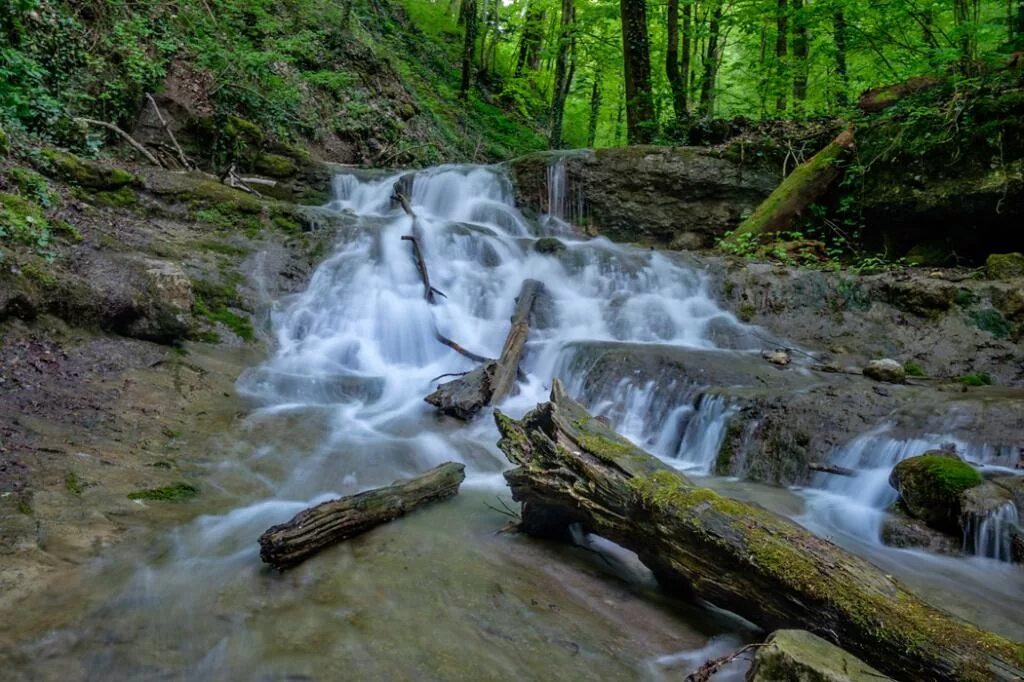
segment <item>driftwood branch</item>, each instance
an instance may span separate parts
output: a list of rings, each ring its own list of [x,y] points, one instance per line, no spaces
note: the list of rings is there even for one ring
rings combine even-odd
[[[235,165],[233,164],[229,167],[224,180],[224,184],[236,189],[240,190],[253,195],[258,198],[262,198],[262,193],[251,187],[238,176],[235,172]]]
[[[424,399],[445,414],[466,420],[471,419],[485,406],[498,403],[512,392],[518,376],[519,365],[529,332],[529,320],[536,300],[544,291],[543,284],[535,280],[525,280],[522,285],[511,320],[512,324],[499,359],[487,361],[480,367],[454,380],[441,385]]]
[[[455,495],[465,477],[463,464],[450,462],[441,465],[417,477],[381,488],[370,490],[317,505],[301,512],[288,522],[271,527],[259,537],[261,559],[280,571],[298,564],[327,547],[365,532],[377,526],[400,517],[418,507]]]
[[[472,352],[466,349],[459,344],[447,337],[443,335],[435,328],[435,339],[439,342],[466,357],[476,362],[489,362],[490,359]]]
[[[77,117],[73,119],[76,123],[102,127],[119,135],[151,163],[156,166],[163,168],[165,166],[159,160],[140,143],[119,127],[111,123],[94,119],[82,117]]]
[[[154,98],[150,93],[146,93],[146,98],[152,106],[155,113],[164,131],[170,140],[180,162],[185,169],[192,169],[196,165],[188,159],[170,128]]]
[[[701,487],[607,428],[566,395],[561,383],[555,380],[550,400],[516,421],[495,411],[501,448],[515,468],[504,473],[515,500],[522,502],[523,532],[564,539],[572,522],[635,552],[665,587],[678,589],[740,615],[767,630],[794,628],[831,633],[838,645],[897,679],[933,682],[937,680],[1017,680],[1024,676],[1024,646],[973,626],[931,606],[870,563],[813,534],[793,522],[760,507],[729,499]]]
[[[690,674],[685,678],[684,682],[709,682],[713,676],[726,665],[748,652],[764,646],[764,643],[751,643],[729,654],[714,659],[710,659],[701,665],[697,670]]]
[[[855,470],[825,463],[819,463],[813,462],[808,465],[808,469],[812,471],[843,476],[852,477],[858,475]]]

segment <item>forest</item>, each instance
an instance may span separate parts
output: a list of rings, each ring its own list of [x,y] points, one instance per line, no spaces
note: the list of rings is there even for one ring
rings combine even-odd
[[[1024,0],[0,0],[0,676],[5,680],[634,680],[702,682],[1012,682],[1024,679]]]

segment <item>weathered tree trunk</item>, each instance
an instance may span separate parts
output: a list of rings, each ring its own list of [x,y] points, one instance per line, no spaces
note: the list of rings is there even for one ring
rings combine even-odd
[[[708,28],[707,49],[704,59],[700,98],[700,107],[701,117],[710,118],[714,115],[714,107],[717,75],[721,59],[720,34],[720,29],[724,0],[717,0],[712,10]]]
[[[787,104],[787,77],[788,70],[787,65],[788,43],[788,0],[778,0],[777,4],[776,25],[776,85],[777,90],[776,111],[781,113],[786,111]]]
[[[809,532],[793,522],[760,507],[725,498],[708,489],[697,488],[690,480],[614,433],[567,396],[557,379],[549,403],[542,404],[518,422],[496,411],[495,418],[502,436],[499,446],[516,468],[504,473],[515,500],[522,502],[522,530],[532,534],[563,537],[572,522],[634,551],[664,585],[684,589],[712,604],[735,612],[767,630],[797,628],[826,633],[838,645],[894,677],[913,680],[1013,680],[1024,673],[1024,647],[960,621],[928,605],[870,563]]]
[[[673,97],[673,106],[677,127],[681,130],[685,128],[688,116],[686,87],[683,74],[680,69],[679,40],[679,0],[668,0],[667,9],[667,42],[665,56],[665,67],[666,75]]]
[[[516,78],[522,76],[524,69],[528,67],[532,70],[536,70],[539,65],[539,59],[540,49],[543,38],[543,33],[545,18],[545,11],[538,1],[535,0],[528,5],[518,51],[515,73]]]
[[[476,38],[478,26],[476,0],[462,0],[461,17],[464,23],[464,38],[461,73],[460,98],[464,100],[468,97],[468,93],[471,85],[474,65]]]
[[[847,57],[847,31],[845,13],[840,5],[833,14],[833,34],[835,46],[836,74],[838,82],[838,88],[836,98],[836,102],[839,107],[844,108],[849,105]]]
[[[693,46],[692,34],[693,28],[694,0],[682,0],[682,19],[679,72],[684,100],[683,105],[689,119],[690,89],[692,80],[691,73]]]
[[[261,560],[280,570],[294,566],[326,548],[402,516],[415,508],[456,495],[465,476],[463,464],[448,462],[412,479],[396,482],[392,485],[325,502],[302,511],[286,523],[273,526],[263,533],[259,539]]]
[[[807,95],[808,73],[808,51],[809,47],[807,23],[804,7],[804,0],[792,0],[793,16],[793,40],[792,51],[794,60],[793,95],[794,109],[799,113],[803,112]]]
[[[595,144],[600,112],[602,97],[600,85],[600,72],[595,68],[591,92],[589,113],[587,143],[587,147],[593,148]]]
[[[537,298],[544,293],[543,284],[535,280],[524,280],[511,319],[512,323],[499,359],[489,361],[463,376],[441,385],[424,400],[438,408],[442,413],[467,421],[475,416],[484,406],[498,403],[510,394],[516,383],[519,364],[529,332],[530,317]]]
[[[657,126],[651,89],[651,76],[648,31],[646,16],[646,0],[620,0],[624,63],[624,75],[627,130],[627,138],[630,144],[648,144],[652,142],[657,131]]]
[[[562,0],[561,17],[561,29],[559,35],[552,97],[551,124],[549,139],[549,148],[558,150],[562,145],[562,132],[565,103],[568,95],[573,73],[570,63],[575,46],[574,29],[575,15],[574,0]]]
[[[843,171],[837,164],[854,146],[853,131],[848,129],[839,134],[832,142],[807,161],[797,166],[736,230],[735,234],[757,234],[783,231],[791,227],[796,219],[815,201],[823,195]]]

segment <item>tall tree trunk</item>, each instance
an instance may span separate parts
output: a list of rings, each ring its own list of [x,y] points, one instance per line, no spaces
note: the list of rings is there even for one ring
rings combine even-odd
[[[616,117],[615,140],[616,144],[622,145],[623,140],[623,134],[622,134],[625,103],[625,95],[624,86],[620,84],[618,95],[618,104]]]
[[[776,108],[777,112],[785,112],[787,105],[787,78],[788,72],[787,65],[788,43],[788,0],[778,0],[776,23],[777,28],[776,39],[777,81],[775,85],[777,92]]]
[[[836,103],[841,107],[846,107],[849,103],[847,65],[847,34],[845,14],[840,4],[833,14],[833,35],[835,47],[836,69],[838,84]]]
[[[476,0],[462,0],[462,10],[461,15],[464,26],[464,39],[460,93],[460,99],[466,100],[471,85],[474,66],[475,49],[477,29],[477,17]]]
[[[520,78],[527,67],[535,71],[539,64],[540,47],[542,42],[545,19],[545,11],[538,1],[534,0],[527,7],[524,24],[519,46],[515,71],[515,76]]]
[[[595,70],[591,92],[588,126],[587,147],[592,148],[595,146],[597,130],[602,99],[602,95],[600,85],[600,73]]]
[[[657,122],[655,118],[651,88],[651,74],[646,11],[646,0],[620,0],[621,21],[622,25],[627,128],[627,136],[629,144],[647,144],[653,141],[656,131]]]
[[[975,46],[974,32],[978,18],[978,0],[954,0],[953,3],[956,37],[960,53],[960,70],[965,73],[971,69],[974,60]]]
[[[807,94],[808,72],[808,51],[809,45],[808,40],[807,23],[804,11],[804,0],[792,0],[794,26],[793,31],[793,43],[792,50],[795,66],[793,85],[793,98],[795,111],[803,112]]]
[[[551,123],[549,145],[550,149],[559,149],[562,144],[562,132],[565,102],[569,91],[574,70],[571,66],[575,44],[574,31],[575,12],[574,5],[574,0],[562,0],[560,33],[559,33],[552,100]]]
[[[1024,0],[1018,0],[1016,4],[1016,12],[1014,20],[1014,47],[1018,49],[1024,49]]]
[[[720,26],[723,10],[723,0],[717,0],[713,8],[709,22],[706,53],[704,57],[703,74],[701,85],[700,104],[700,110],[702,118],[711,118],[714,112],[715,88],[720,58]]]
[[[668,0],[667,11],[667,43],[665,57],[665,66],[666,74],[673,96],[673,107],[678,128],[683,131],[688,116],[686,87],[684,77],[680,69],[679,44],[679,0]]]
[[[681,81],[684,100],[684,109],[689,109],[689,95],[692,82],[691,72],[692,56],[693,6],[693,0],[682,0],[682,14],[680,67]]]

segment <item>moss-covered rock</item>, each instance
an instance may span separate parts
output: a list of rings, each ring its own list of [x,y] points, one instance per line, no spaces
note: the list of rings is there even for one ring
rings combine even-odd
[[[286,156],[276,154],[264,153],[260,153],[256,158],[254,164],[254,169],[259,173],[275,178],[287,178],[293,176],[297,173],[298,169],[296,162],[292,159]]]
[[[537,240],[533,246],[534,251],[541,254],[553,255],[565,250],[566,248],[565,244],[557,238],[551,237],[545,237]]]
[[[0,127],[0,155],[6,156],[10,150],[10,142],[9,137],[2,127]]]
[[[174,484],[158,488],[140,490],[128,494],[128,498],[133,500],[154,501],[181,502],[193,498],[199,494],[199,489],[195,486],[191,484],[183,482],[179,482]]]
[[[90,189],[105,191],[117,190],[133,182],[135,178],[131,173],[119,168],[106,166],[96,162],[82,159],[71,153],[47,147],[41,153],[40,170],[66,182]]]
[[[986,261],[986,270],[987,276],[991,279],[1008,279],[1018,277],[1024,277],[1024,254],[1017,252],[1012,253],[996,254],[989,255]]]
[[[844,650],[809,632],[802,630],[778,630],[771,635],[763,647],[759,648],[747,678],[748,682],[879,682],[891,679]]]
[[[899,492],[902,503],[909,513],[939,531],[954,534],[959,533],[962,513],[962,496],[965,491],[982,483],[982,478],[975,469],[952,453],[941,451],[932,451],[922,455],[906,459],[895,466],[889,478],[890,485]]]

